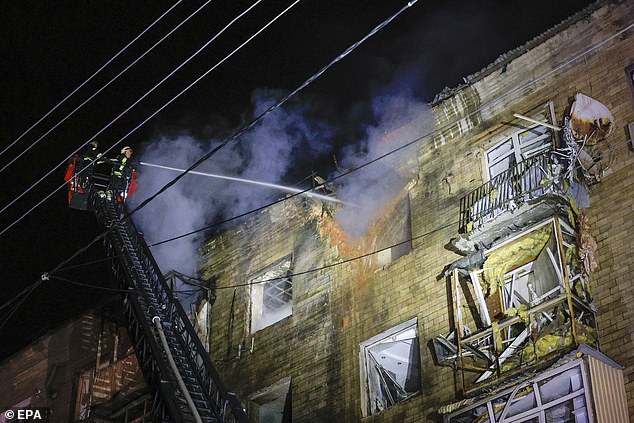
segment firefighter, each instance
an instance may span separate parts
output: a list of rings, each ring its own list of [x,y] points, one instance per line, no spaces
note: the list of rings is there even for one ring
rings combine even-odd
[[[134,167],[130,159],[132,155],[133,151],[131,147],[127,146],[122,148],[120,153],[116,158],[111,160],[113,164],[111,175],[110,184],[107,192],[107,196],[109,200],[115,199],[117,202],[121,203],[125,202],[127,195],[128,188],[133,178],[135,171]]]
[[[87,192],[90,188],[92,178],[93,168],[85,170],[88,167],[97,163],[102,154],[98,151],[98,142],[93,139],[81,152],[77,158],[75,173],[80,175],[77,181],[83,192]]]
[[[89,143],[89,145],[84,148],[80,154],[80,159],[83,163],[83,167],[85,167],[96,161],[100,158],[102,154],[98,151],[98,141],[94,140]]]

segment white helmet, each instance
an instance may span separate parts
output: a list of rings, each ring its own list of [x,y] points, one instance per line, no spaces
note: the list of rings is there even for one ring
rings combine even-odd
[[[128,146],[126,146],[122,148],[120,153],[123,154],[127,151],[131,151],[132,153],[132,148]]]

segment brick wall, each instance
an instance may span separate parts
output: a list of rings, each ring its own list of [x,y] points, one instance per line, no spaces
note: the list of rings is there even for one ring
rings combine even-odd
[[[612,174],[591,189],[591,207],[588,211],[598,243],[600,267],[592,278],[603,352],[625,366],[626,387],[630,404],[630,416],[634,416],[634,346],[632,342],[634,287],[630,280],[633,269],[634,155],[628,147],[624,127],[634,119],[633,104],[623,69],[634,62],[634,38],[631,30],[591,51],[587,48],[610,37],[634,19],[634,4],[619,1],[599,7],[589,15],[569,22],[560,32],[509,59],[507,64],[478,77],[472,84],[432,108],[439,132],[417,144],[409,154],[417,157],[419,170],[409,187],[413,251],[380,268],[372,257],[341,264],[335,263],[371,250],[372,240],[347,240],[332,218],[332,209],[309,200],[293,200],[277,205],[210,240],[204,245],[201,268],[205,277],[216,276],[219,290],[212,312],[212,358],[231,389],[235,389],[242,400],[286,377],[291,377],[293,422],[356,422],[362,418],[359,349],[362,342],[415,316],[418,320],[420,346],[422,393],[365,421],[400,422],[434,421],[439,406],[456,400],[458,380],[450,368],[435,366],[428,342],[437,335],[446,335],[452,330],[450,289],[442,274],[445,267],[459,257],[445,246],[457,235],[460,198],[484,182],[482,154],[506,132],[515,130],[513,112],[525,114],[552,100],[557,120],[561,121],[569,98],[579,91],[604,103],[613,113],[618,127],[609,139]],[[249,288],[243,285],[265,267],[292,253],[294,274],[329,264],[333,267],[293,278],[293,315],[252,335],[249,331]],[[566,66],[558,66],[585,52]]]
[[[53,422],[63,422],[74,421],[77,383],[80,373],[95,367],[100,336],[101,340],[100,360],[101,364],[111,361],[114,356],[115,335],[119,336],[117,355],[120,359],[126,355],[130,344],[127,339],[125,329],[110,322],[103,323],[99,312],[89,312],[44,336],[25,349],[17,353],[0,363],[0,412],[28,398],[32,398],[30,407],[47,407],[51,409]],[[133,361],[137,383],[141,377],[133,355],[127,362]],[[120,378],[111,380],[119,389],[124,381]],[[107,374],[108,369],[104,369],[102,376]],[[97,383],[102,389],[104,383]],[[125,382],[130,382],[129,377]]]

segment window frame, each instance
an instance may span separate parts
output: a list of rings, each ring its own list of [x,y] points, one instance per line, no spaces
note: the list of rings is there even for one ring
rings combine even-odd
[[[462,417],[466,417],[468,413],[477,409],[485,412],[488,418],[486,421],[492,421],[499,422],[502,417],[504,422],[515,423],[526,422],[536,418],[540,421],[545,421],[545,413],[569,401],[581,400],[574,405],[574,412],[579,413],[588,421],[591,412],[590,386],[586,369],[582,359],[577,359],[558,367],[549,369],[528,381],[520,383],[518,386],[506,389],[501,392],[445,415],[443,421],[447,423],[457,422]],[[529,393],[535,397],[535,404],[525,410],[513,414],[510,408],[499,411],[499,417],[494,410],[493,403],[499,400],[512,403],[521,397],[515,395],[520,392],[520,388],[528,388],[533,390]],[[571,382],[571,392],[548,400],[544,396],[544,385],[551,381],[562,382],[568,376]],[[578,376],[578,378],[573,381],[572,376]]]
[[[421,373],[422,363],[420,351],[420,345],[418,323],[418,318],[414,317],[398,325],[388,329],[369,339],[360,343],[359,357],[360,363],[360,379],[362,415],[365,417],[378,414],[386,409],[394,407],[412,397],[421,393],[422,386],[421,381]],[[417,346],[417,355],[416,355],[418,371],[417,380],[417,389],[413,392],[408,392],[407,397],[395,401],[394,404],[386,406],[383,410],[373,411],[371,407],[371,398],[373,397],[370,386],[368,365],[371,361],[369,357],[369,349],[374,346],[378,345],[387,338],[395,337],[412,329],[414,330],[414,337],[405,339],[415,339]]]
[[[253,334],[274,324],[292,315],[293,313],[293,281],[291,275],[293,262],[292,255],[289,255],[269,265],[257,274],[249,279],[249,319],[250,333]],[[270,322],[267,322],[265,302],[266,291],[266,287],[270,285],[277,285],[286,282],[291,286],[281,291],[284,293],[290,290],[288,301],[284,304],[288,304],[288,310],[283,312],[278,316],[273,317]],[[261,282],[273,278],[281,278],[279,279],[267,282]],[[285,272],[286,276],[282,276]]]
[[[249,415],[252,418],[257,418],[258,423],[262,418],[260,415],[260,410],[272,404],[282,398],[284,398],[283,403],[281,417],[281,422],[287,421],[291,421],[292,417],[292,406],[288,402],[292,402],[292,392],[291,377],[285,377],[277,382],[249,395],[248,400]],[[287,411],[291,415],[285,415]],[[290,408],[286,409],[288,405]]]
[[[511,168],[519,163],[532,157],[554,148],[555,137],[551,129],[540,124],[533,124],[529,125],[517,124],[522,128],[509,134],[497,137],[499,140],[485,150],[483,157],[484,175],[486,183],[498,175]],[[531,149],[527,151],[523,151],[523,146],[527,145],[522,143],[521,136],[534,130],[539,127],[543,127],[545,132],[532,139],[528,145],[534,145],[537,139],[549,139],[550,143],[546,143],[541,147]],[[544,112],[533,113],[533,117],[546,119],[547,123],[553,124],[555,121],[555,116],[552,102],[548,102],[543,106]],[[508,168],[492,175],[491,168],[512,155],[513,161]],[[492,163],[489,157],[490,153],[509,142],[511,143],[511,149],[498,157]]]

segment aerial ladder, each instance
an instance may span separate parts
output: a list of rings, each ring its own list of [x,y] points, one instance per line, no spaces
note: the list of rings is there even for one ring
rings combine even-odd
[[[197,422],[247,423],[248,419],[235,394],[227,390],[196,333],[180,302],[174,297],[144,239],[130,219],[120,219],[125,206],[116,199],[109,199],[102,193],[107,189],[109,178],[109,165],[102,163],[86,169],[80,173],[90,172],[87,176],[71,172],[76,181],[70,183],[69,204],[71,208],[94,211],[98,222],[105,232],[103,240],[107,253],[111,257],[112,268],[120,287],[127,291],[122,297],[130,337],[140,366],[152,396],[152,409],[153,421],[174,423]]]

